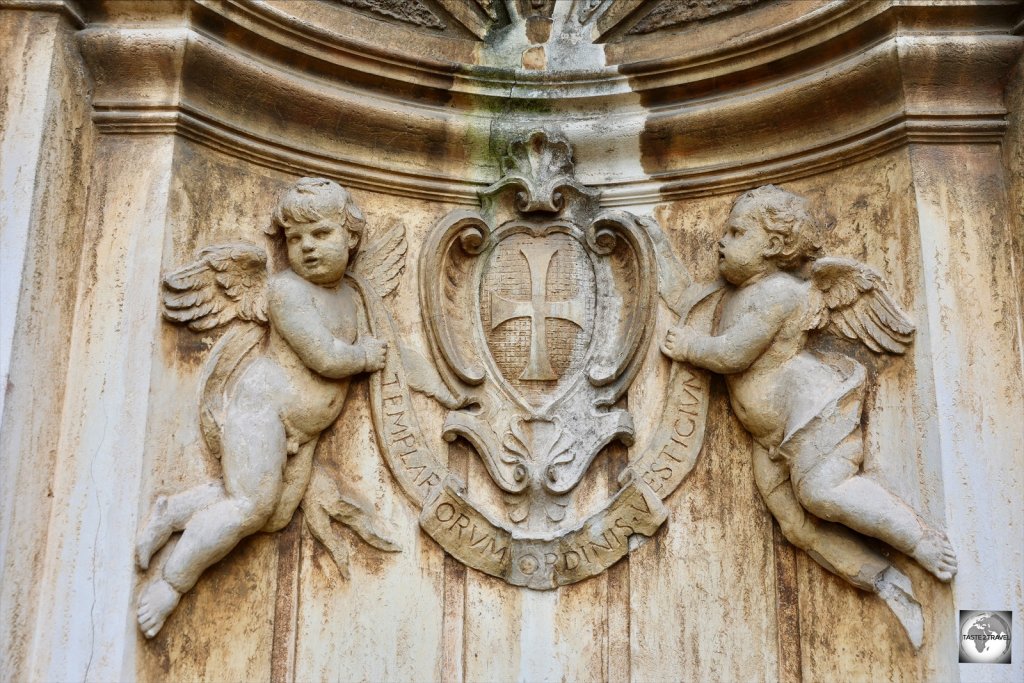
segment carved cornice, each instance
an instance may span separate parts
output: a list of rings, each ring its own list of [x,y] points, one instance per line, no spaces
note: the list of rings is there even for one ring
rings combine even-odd
[[[16,9],[43,12],[54,12],[63,16],[76,28],[83,28],[86,24],[85,16],[77,0],[0,0],[0,10],[9,9]]]
[[[175,134],[211,149],[256,165],[297,175],[313,175],[330,178],[350,187],[399,196],[464,205],[477,205],[477,192],[486,186],[485,182],[474,183],[461,179],[423,173],[417,174],[381,165],[369,165],[354,158],[323,155],[312,149],[282,144],[208,118],[185,105],[175,106],[156,106],[135,110],[96,108],[93,119],[100,131],[108,134],[145,135]]]
[[[283,60],[297,65],[311,58],[333,66],[334,76],[344,76],[344,72],[369,73],[400,83],[415,83],[479,97],[508,98],[510,86],[530,90],[529,96],[604,97],[610,94],[653,90],[686,84],[719,82],[727,73],[737,85],[762,79],[756,68],[768,66],[779,75],[801,68],[789,58],[815,48],[825,49],[833,58],[899,34],[907,35],[957,31],[992,33],[1009,31],[1016,18],[1016,0],[990,0],[984,3],[960,2],[936,4],[923,1],[895,4],[887,0],[812,0],[775,7],[775,3],[754,6],[758,11],[745,13],[705,38],[699,30],[688,33],[686,41],[667,40],[658,35],[636,37],[605,47],[607,67],[538,72],[481,66],[478,42],[412,32],[397,22],[383,28],[373,19],[369,25],[350,26],[357,19],[351,12],[328,23],[329,14],[304,15],[297,10],[301,5],[257,3],[252,0],[193,0],[195,28],[237,47],[268,41]],[[596,20],[598,31],[617,5],[613,5]],[[228,26],[243,31],[232,31],[230,39],[223,34]]]
[[[999,144],[1006,128],[1005,115],[959,117],[952,116],[902,115],[882,124],[846,137],[832,140],[818,147],[806,148],[795,154],[754,161],[744,164],[716,167],[710,166],[654,175],[652,186],[645,194],[640,187],[632,188],[619,198],[615,189],[604,189],[605,203],[627,205],[632,201],[648,202],[677,200],[690,197],[729,194],[767,183],[778,184],[841,168],[870,158],[912,143],[944,144]]]
[[[625,206],[694,195],[724,193],[766,182],[779,182],[835,168],[911,142],[998,144],[1006,123],[1001,81],[1018,56],[1022,39],[1011,34],[1016,16],[1003,2],[966,6],[874,3],[831,5],[744,43],[744,53],[735,45],[724,45],[712,53],[641,62],[598,73],[556,72],[549,84],[515,71],[425,60],[412,63],[377,47],[363,46],[329,26],[309,26],[268,5],[237,1],[214,4],[199,0],[177,26],[127,28],[110,19],[81,32],[82,49],[95,79],[94,118],[103,133],[172,133],[257,164],[294,173],[326,175],[353,187],[459,204],[475,204],[478,191],[495,180],[496,164],[487,145],[495,122],[558,130],[564,122],[597,120],[614,110],[617,127],[639,131],[645,176],[602,178],[601,164],[616,162],[606,151],[606,139],[583,126],[562,130],[574,145],[587,183],[601,191],[604,206]],[[544,94],[560,95],[558,112],[544,113]]]

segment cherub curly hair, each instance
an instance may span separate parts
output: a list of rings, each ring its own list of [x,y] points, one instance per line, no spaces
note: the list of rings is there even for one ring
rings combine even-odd
[[[747,208],[758,223],[767,233],[779,235],[783,238],[783,249],[772,258],[778,266],[785,270],[795,269],[816,256],[820,248],[820,224],[813,216],[807,199],[773,185],[765,185],[749,191],[737,198],[733,205],[734,209],[742,204]]]
[[[315,222],[321,220],[334,220],[354,234],[361,237],[365,224],[365,219],[361,210],[357,207],[348,191],[333,181],[321,178],[306,177],[299,180],[283,192],[273,214],[272,224],[266,229],[267,234],[277,237],[281,235],[287,226]]]

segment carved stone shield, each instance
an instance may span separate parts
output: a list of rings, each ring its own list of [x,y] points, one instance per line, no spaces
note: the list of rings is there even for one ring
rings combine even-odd
[[[515,400],[529,410],[542,408],[564,393],[583,372],[594,331],[596,296],[594,267],[583,245],[574,237],[572,226],[552,224],[535,231],[529,225],[513,225],[508,230],[505,238],[497,242],[481,270],[479,311],[482,334],[495,375],[501,378]]]
[[[482,211],[454,210],[429,235],[420,257],[420,292],[425,325],[441,378],[458,400],[445,419],[443,434],[446,440],[465,439],[479,457],[505,506],[485,513],[429,450],[413,419],[402,364],[393,362],[370,381],[382,451],[406,492],[422,505],[421,526],[453,556],[474,567],[515,584],[544,589],[580,580],[604,570],[627,552],[632,534],[652,535],[668,515],[660,500],[683,481],[700,449],[706,411],[707,381],[703,374],[687,373],[665,404],[672,427],[661,427],[621,476],[623,487],[596,512],[581,521],[566,512],[597,454],[613,440],[632,446],[636,437],[632,415],[620,404],[653,337],[657,307],[658,268],[653,242],[641,219],[625,211],[601,210],[598,193],[575,180],[569,144],[538,131],[512,143],[502,162],[502,178],[482,193]],[[374,321],[372,302],[368,302],[372,328],[383,323]]]

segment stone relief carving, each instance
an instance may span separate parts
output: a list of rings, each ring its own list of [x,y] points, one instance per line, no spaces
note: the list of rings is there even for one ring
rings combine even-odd
[[[475,0],[476,3],[492,21],[498,21],[498,13],[495,4],[496,0]]]
[[[223,558],[241,539],[256,532],[282,530],[301,504],[308,529],[325,545],[343,575],[347,577],[347,549],[331,526],[331,518],[348,526],[368,544],[390,553],[399,549],[387,539],[370,510],[344,495],[313,460],[319,436],[341,413],[352,377],[384,368],[389,344],[365,333],[360,294],[387,295],[397,287],[407,249],[403,225],[394,226],[356,256],[366,220],[345,189],[324,179],[304,178],[284,193],[276,210],[270,233],[285,242],[289,269],[269,275],[266,252],[249,242],[203,248],[197,261],[164,277],[163,316],[198,332],[229,326],[214,348],[207,366],[201,402],[200,425],[208,450],[220,460],[223,478],[175,495],[158,498],[137,540],[137,564],[146,571],[155,553],[178,531],[182,535],[154,577],[145,584],[138,602],[138,622],[146,637],[155,636],[184,593],[192,588],[206,568]]]
[[[886,291],[880,275],[866,265],[846,258],[817,258],[817,226],[805,199],[770,185],[747,192],[736,200],[719,244],[719,270],[725,281],[682,294],[692,303],[718,295],[721,318],[710,332],[682,317],[663,342],[662,351],[670,357],[724,375],[735,414],[754,439],[754,477],[767,506],[790,542],[809,553],[819,564],[858,587],[878,594],[895,613],[915,647],[921,647],[924,621],[908,577],[866,543],[859,533],[876,538],[910,556],[941,581],[951,581],[957,569],[955,553],[945,534],[927,523],[903,500],[863,473],[862,401],[865,389],[865,368],[851,358],[834,352],[814,352],[807,348],[808,333],[819,329],[863,344],[876,353],[902,354],[913,339],[914,325]],[[796,274],[808,265],[809,279]],[[666,259],[674,259],[669,251],[659,251]]]
[[[598,193],[575,179],[571,148],[563,137],[538,130],[512,141],[500,164],[502,178],[481,193],[482,211],[456,210],[444,218],[427,238],[420,259],[420,292],[425,328],[450,398],[442,436],[469,442],[506,504],[497,515],[485,509],[432,451],[416,417],[408,389],[414,386],[404,365],[389,356],[382,372],[370,377],[371,401],[381,452],[406,494],[421,507],[420,524],[447,552],[466,564],[517,585],[546,590],[598,574],[626,554],[633,534],[652,535],[668,516],[661,499],[673,491],[691,470],[702,441],[707,404],[707,376],[681,368],[666,398],[662,422],[643,454],[621,478],[622,487],[600,509],[581,520],[567,513],[575,490],[600,450],[613,440],[632,444],[635,432],[631,413],[616,405],[634,378],[653,333],[657,299],[655,246],[640,218],[626,212],[600,210]],[[381,338],[390,338],[388,317],[376,304],[367,305],[371,332]]]
[[[418,0],[339,0],[349,6],[403,22],[423,27],[442,30],[446,28],[446,23],[439,17],[425,4]]]
[[[808,334],[819,329],[861,342],[874,352],[903,353],[915,329],[870,267],[849,259],[817,257],[816,225],[804,199],[769,185],[737,198],[719,246],[721,281],[694,284],[657,222],[622,211],[600,209],[598,192],[576,180],[571,146],[562,136],[539,130],[511,141],[499,163],[501,178],[481,193],[481,210],[454,210],[433,227],[420,252],[419,292],[426,335],[436,366],[405,345],[383,301],[398,286],[407,248],[403,225],[395,225],[354,256],[366,221],[345,190],[328,180],[303,178],[284,194],[275,212],[272,233],[284,238],[290,269],[269,276],[265,251],[247,242],[214,246],[164,280],[164,316],[197,332],[228,326],[210,358],[203,387],[199,426],[210,452],[220,458],[224,478],[157,501],[138,538],[137,561],[143,571],[176,531],[183,535],[139,597],[138,624],[151,638],[202,573],[250,533],[281,530],[301,504],[307,526],[347,577],[347,548],[330,523],[338,520],[381,551],[397,551],[370,510],[345,496],[313,458],[320,434],[338,418],[352,377],[369,372],[371,416],[381,454],[401,488],[421,508],[419,525],[455,559],[516,585],[547,590],[599,574],[629,552],[632,535],[652,536],[669,515],[662,501],[689,475],[701,448],[708,407],[708,371],[725,375],[733,410],[754,439],[754,480],[787,539],[851,584],[878,594],[894,612],[916,648],[923,639],[923,618],[909,579],[859,535],[872,536],[907,554],[944,582],[956,575],[956,558],[946,537],[883,486],[864,475],[861,417],[866,370],[848,356],[807,349]],[[677,321],[660,345],[670,365],[660,416],[617,480],[621,488],[598,508],[580,515],[573,496],[600,451],[612,441],[635,445],[634,417],[620,402],[637,373],[660,314]],[[432,397],[448,410],[439,436],[467,441],[503,500],[502,510],[489,509],[432,449],[411,401],[413,391]]]
[[[684,24],[703,20],[746,9],[764,0],[662,0],[626,33],[630,35],[644,34],[679,26]]]
[[[581,0],[577,8],[577,15],[580,23],[587,23],[600,12],[602,12],[610,6],[612,0]]]
[[[555,5],[555,0],[514,0],[519,15],[526,18],[537,17],[550,19],[554,11]]]
[[[421,274],[423,309],[434,346],[451,375],[467,385],[459,390],[470,396],[474,407],[450,413],[444,427],[446,439],[461,437],[472,443],[496,485],[508,495],[509,519],[536,531],[563,519],[568,497],[600,450],[615,439],[633,443],[633,423],[627,411],[614,407],[638,369],[638,351],[650,337],[655,292],[644,283],[654,282],[654,255],[637,221],[626,213],[598,211],[595,192],[575,181],[569,143],[541,132],[513,142],[501,163],[503,178],[483,192],[486,199],[514,191],[517,216],[493,228],[484,216],[462,212],[439,225],[423,250]]]

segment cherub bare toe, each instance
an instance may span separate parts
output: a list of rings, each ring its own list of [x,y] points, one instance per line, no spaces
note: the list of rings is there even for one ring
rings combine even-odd
[[[136,545],[136,559],[139,569],[147,570],[153,554],[168,541],[173,531],[167,514],[168,502],[166,496],[160,496],[155,503],[145,526],[139,534]]]
[[[946,582],[950,581],[955,576],[957,569],[956,556],[951,544],[943,533],[935,530],[928,530],[914,549],[912,556],[927,570],[940,580]]]
[[[168,615],[172,612],[179,602],[181,594],[161,578],[148,583],[140,598],[137,615],[140,628],[147,638],[152,638],[160,631]]]

